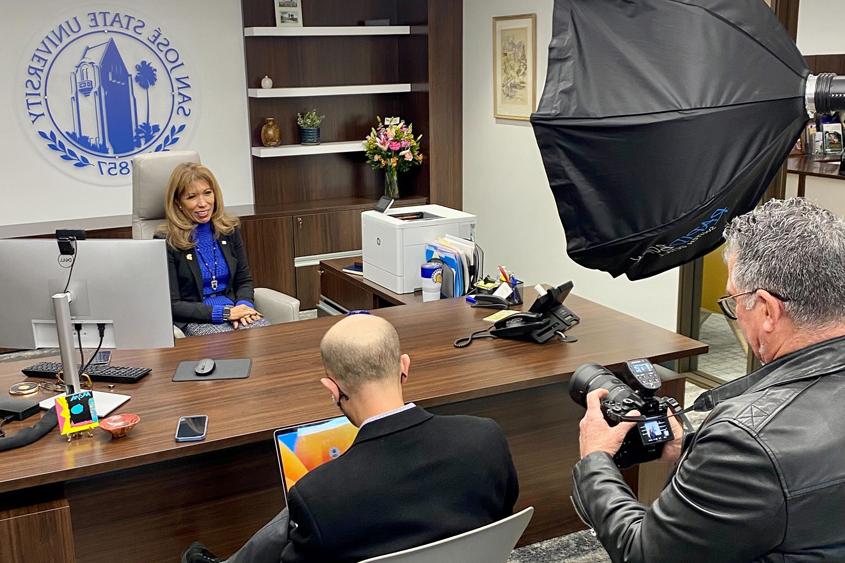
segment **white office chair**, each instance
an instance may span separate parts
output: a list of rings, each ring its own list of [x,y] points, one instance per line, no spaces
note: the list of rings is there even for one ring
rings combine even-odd
[[[149,239],[153,237],[158,226],[164,222],[165,212],[165,195],[171,173],[176,166],[184,162],[200,162],[199,154],[195,151],[168,151],[142,154],[133,159],[132,180],[132,234],[134,239]],[[271,324],[276,324],[298,320],[300,303],[297,299],[269,288],[255,288],[255,306]],[[174,327],[174,332],[178,338],[184,336],[179,329]]]
[[[455,536],[413,548],[364,560],[359,563],[437,563],[450,562],[473,563],[506,563],[516,543],[519,539],[533,516],[534,508],[529,506],[520,512],[501,520]]]

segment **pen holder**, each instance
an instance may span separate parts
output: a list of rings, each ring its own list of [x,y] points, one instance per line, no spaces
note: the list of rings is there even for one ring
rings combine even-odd
[[[524,285],[522,282],[518,282],[515,286],[512,287],[512,291],[511,295],[507,299],[508,303],[512,305],[519,305],[523,303],[523,289]]]

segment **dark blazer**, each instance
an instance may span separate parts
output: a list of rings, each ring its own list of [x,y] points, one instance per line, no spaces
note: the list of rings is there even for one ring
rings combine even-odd
[[[417,546],[471,530],[511,515],[518,495],[517,476],[504,434],[493,420],[467,416],[435,416],[418,407],[367,424],[361,429],[349,450],[338,458],[317,468],[298,481],[288,494],[288,507],[293,528],[281,558],[282,562],[355,562],[371,557]]]
[[[194,249],[184,250],[175,249],[167,245],[169,282],[173,317],[174,324],[182,328],[189,322],[211,323],[212,308],[202,302],[202,290],[203,284],[199,260]],[[235,302],[242,300],[254,302],[254,287],[239,228],[236,228],[231,234],[221,236],[218,241],[230,273],[229,283],[225,295]]]

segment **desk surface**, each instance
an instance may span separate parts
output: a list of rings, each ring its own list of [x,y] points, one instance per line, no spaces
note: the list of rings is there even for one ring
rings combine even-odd
[[[828,155],[827,156],[807,155],[793,155],[788,157],[787,162],[787,171],[796,174],[845,180],[845,176],[839,175],[840,163],[840,157]]]
[[[132,395],[132,399],[117,412],[139,413],[142,422],[124,439],[112,441],[106,433],[97,429],[94,438],[67,443],[54,431],[33,445],[1,453],[0,492],[91,476],[270,439],[274,428],[337,415],[336,409],[317,380],[324,374],[317,346],[323,334],[338,318],[323,318],[233,333],[179,340],[173,349],[114,352],[113,364],[147,366],[154,371],[137,385],[117,385],[113,391]],[[577,297],[571,297],[566,304],[582,317],[582,323],[569,333],[579,338],[578,343],[542,345],[506,340],[481,340],[460,351],[452,346],[453,339],[484,327],[490,310],[471,308],[461,299],[381,309],[376,313],[391,321],[399,332],[404,352],[411,356],[410,376],[406,385],[406,399],[429,407],[565,381],[580,364],[594,361],[614,366],[634,357],[647,357],[657,362],[706,352],[706,345]],[[218,359],[248,357],[253,359],[251,376],[245,380],[173,383],[170,379],[180,361],[207,357]],[[174,443],[175,426],[179,415],[208,414],[208,436],[205,442],[186,444]],[[19,370],[33,361],[0,363],[0,388],[24,379]],[[9,424],[8,431],[15,432],[23,423]]]

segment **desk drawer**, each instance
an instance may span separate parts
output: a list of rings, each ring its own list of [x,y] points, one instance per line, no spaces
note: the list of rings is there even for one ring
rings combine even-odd
[[[323,270],[320,279],[320,294],[348,310],[372,309],[376,307],[373,293],[367,291],[351,284],[344,280],[340,275],[328,270]]]

